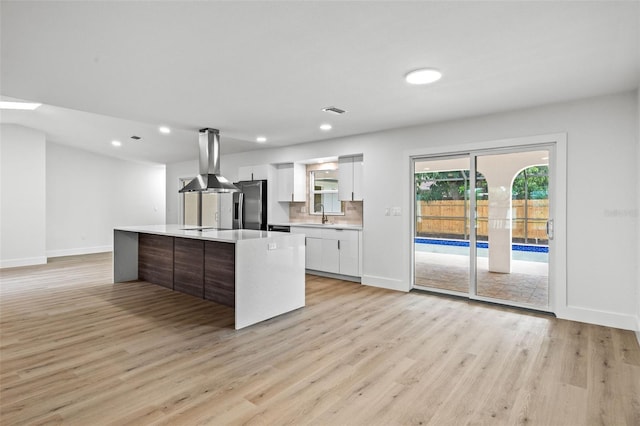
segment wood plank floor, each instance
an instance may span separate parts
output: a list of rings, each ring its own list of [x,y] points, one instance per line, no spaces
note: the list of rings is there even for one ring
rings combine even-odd
[[[162,424],[191,425],[203,424],[424,425],[488,424],[493,425],[640,425],[640,349],[633,332],[555,319],[548,316],[416,292],[407,294],[319,277],[307,276],[307,307],[237,332],[232,327],[232,309],[143,282],[111,284],[111,254],[101,254],[57,259],[47,265],[1,270],[0,424],[4,425],[49,424],[91,425]]]

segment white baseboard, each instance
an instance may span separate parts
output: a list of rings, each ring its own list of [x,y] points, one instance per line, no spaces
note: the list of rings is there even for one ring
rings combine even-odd
[[[47,257],[42,257],[38,256],[40,257],[36,257],[17,259],[6,259],[0,260],[0,269],[5,268],[28,266],[46,264],[47,262]]]
[[[368,275],[363,275],[361,281],[362,284],[365,285],[382,288],[405,292],[408,292],[410,289],[406,282],[399,280],[383,277],[374,276]]]
[[[325,277],[338,279],[346,281],[350,281],[360,283],[362,278],[358,277],[332,273],[327,272],[308,269],[305,269],[305,273],[309,274],[314,275]]]
[[[638,320],[636,316],[617,313],[613,312],[596,310],[573,306],[569,306],[554,312],[558,318],[581,322],[617,328],[634,331],[638,330]]]
[[[113,247],[110,245],[107,246],[100,246],[80,248],[69,249],[55,250],[51,250],[47,251],[47,257],[58,257],[78,255],[100,253],[113,251]]]

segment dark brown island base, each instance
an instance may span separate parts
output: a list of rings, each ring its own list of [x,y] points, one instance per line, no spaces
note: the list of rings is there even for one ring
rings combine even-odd
[[[304,306],[305,302],[305,254],[304,235],[250,230],[219,230],[204,228],[185,228],[179,225],[157,225],[155,226],[123,227],[114,229],[114,282],[142,280],[197,297],[206,299],[235,309],[235,329],[242,328]]]

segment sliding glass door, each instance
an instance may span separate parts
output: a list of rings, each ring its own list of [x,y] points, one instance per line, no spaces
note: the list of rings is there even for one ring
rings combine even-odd
[[[548,166],[550,154],[549,149],[538,149],[476,156],[476,167],[486,178],[486,191],[476,204],[477,219],[476,238],[478,245],[476,256],[476,293],[478,297],[498,300],[512,304],[535,307],[544,310],[549,309],[549,244],[547,227],[549,223],[549,179]]]
[[[469,155],[460,156],[419,159],[414,161],[415,205],[414,266],[415,286],[419,288],[438,289],[444,292],[458,294],[468,294],[470,273],[470,205],[469,200],[470,182]]]
[[[553,227],[549,195],[550,191],[549,160],[552,154],[551,147],[541,146],[466,153],[454,156],[415,158],[413,162],[415,213],[413,244],[413,275],[415,288],[549,311],[549,242]]]

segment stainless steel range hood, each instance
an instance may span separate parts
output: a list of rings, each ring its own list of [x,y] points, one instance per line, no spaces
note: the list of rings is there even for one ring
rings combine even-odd
[[[210,128],[199,129],[199,175],[195,178],[179,191],[180,193],[187,192],[222,192],[222,193],[239,191],[239,189],[220,174],[220,149],[219,130]]]

